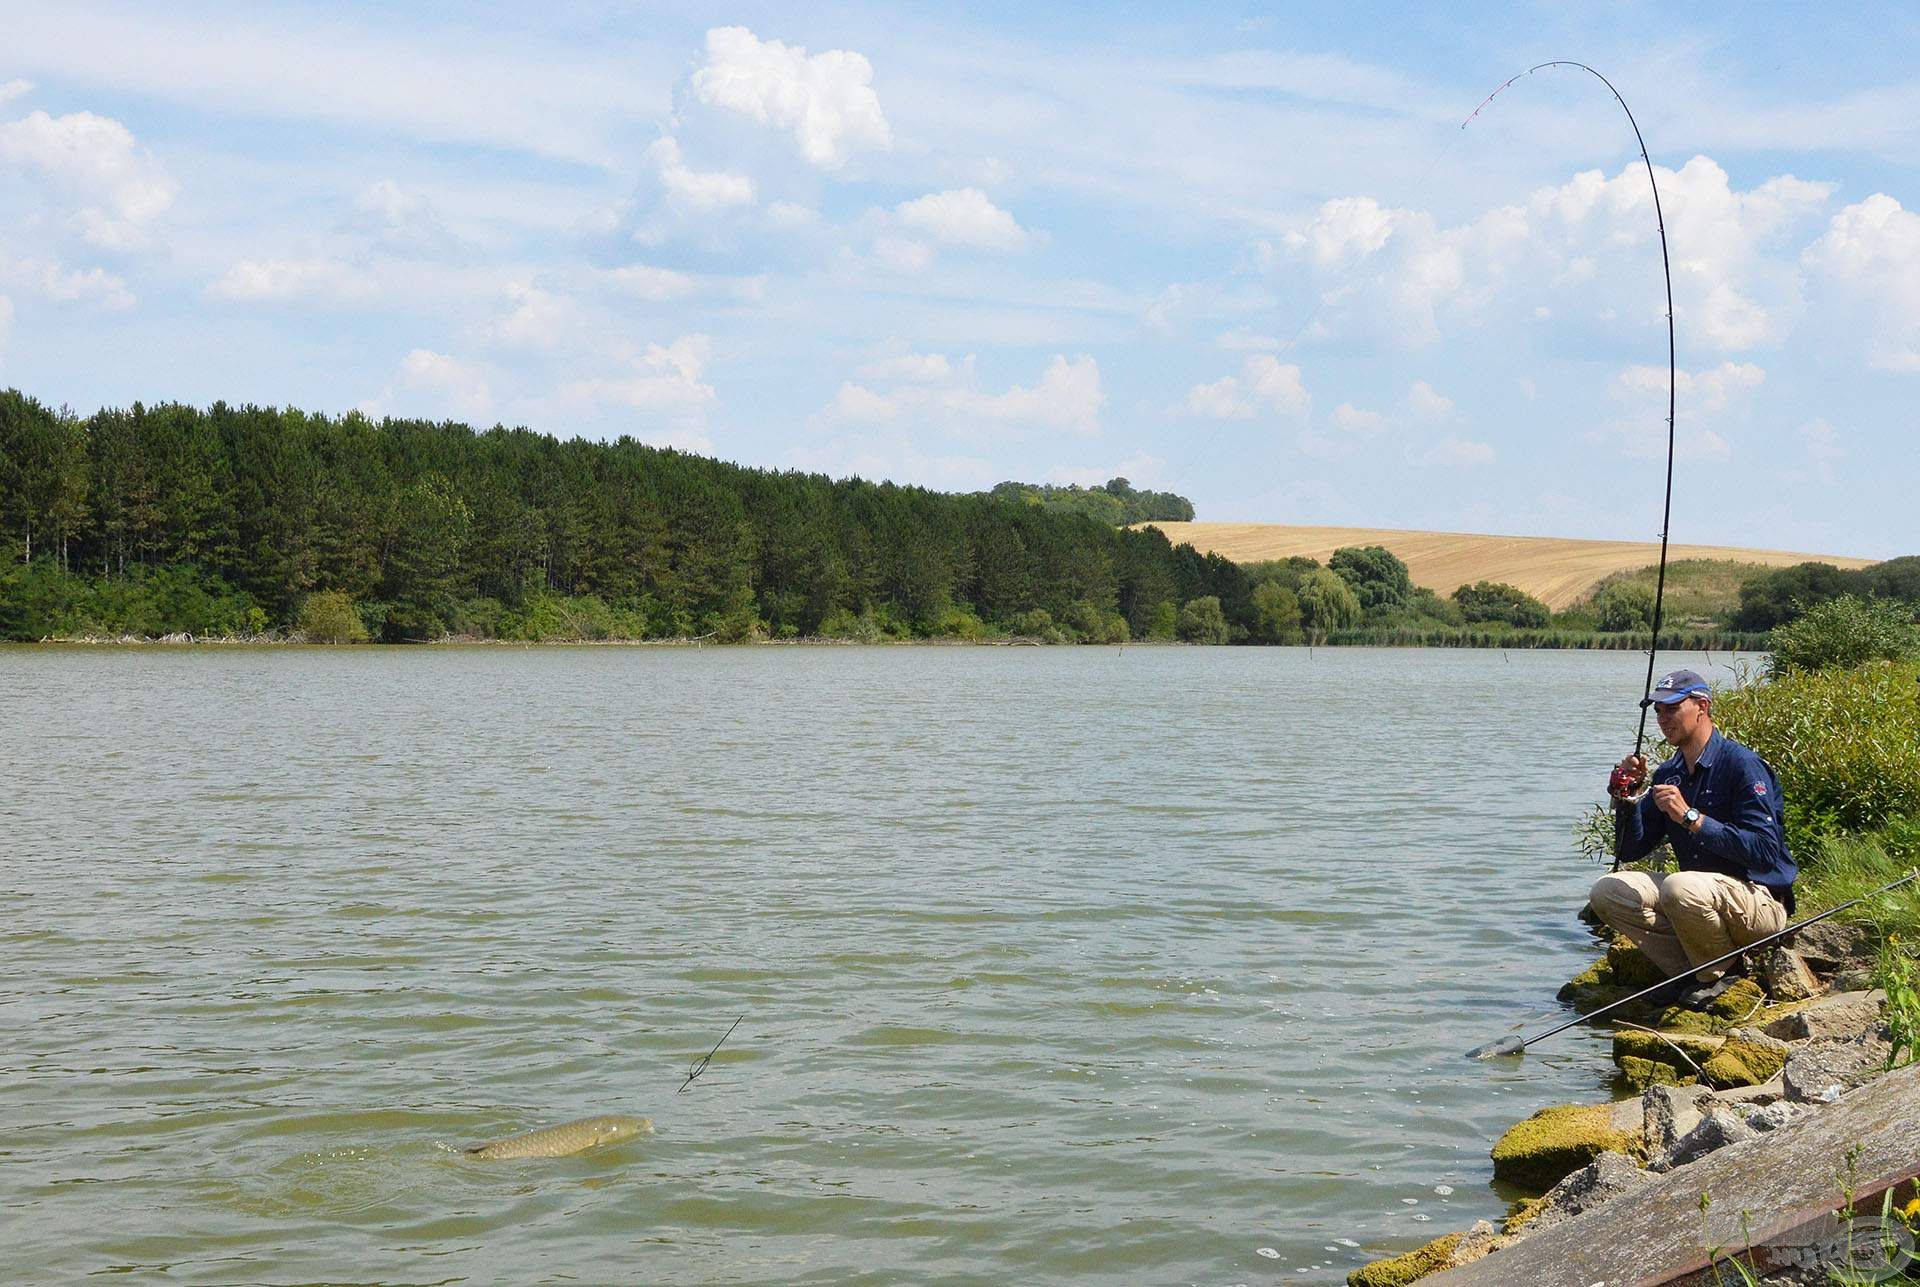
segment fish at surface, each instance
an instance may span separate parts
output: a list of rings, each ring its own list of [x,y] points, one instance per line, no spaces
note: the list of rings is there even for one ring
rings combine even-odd
[[[653,1131],[652,1119],[621,1114],[608,1114],[588,1117],[471,1146],[462,1150],[469,1155],[488,1160],[551,1158],[570,1156],[598,1146],[622,1142]]]

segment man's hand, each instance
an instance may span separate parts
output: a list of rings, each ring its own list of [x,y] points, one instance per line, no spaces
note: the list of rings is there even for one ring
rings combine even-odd
[[[1653,787],[1653,800],[1656,806],[1674,822],[1682,822],[1689,806],[1678,787],[1671,784],[1660,784]]]
[[[1622,759],[1610,775],[1609,794],[1618,799],[1633,799],[1646,779],[1647,764],[1645,758],[1639,755],[1628,755]]]

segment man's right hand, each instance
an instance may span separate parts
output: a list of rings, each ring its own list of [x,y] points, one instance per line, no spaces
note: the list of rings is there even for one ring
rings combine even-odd
[[[1647,762],[1644,756],[1631,754],[1622,759],[1610,775],[1609,794],[1617,799],[1626,799],[1635,795],[1646,780]]]

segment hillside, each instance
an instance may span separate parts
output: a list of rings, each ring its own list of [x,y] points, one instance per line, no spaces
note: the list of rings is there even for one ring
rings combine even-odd
[[[1169,540],[1242,562],[1305,556],[1324,562],[1337,547],[1381,544],[1406,563],[1414,583],[1444,596],[1460,585],[1485,580],[1515,585],[1558,611],[1582,599],[1604,578],[1658,563],[1658,543],[1407,531],[1387,529],[1209,522],[1155,522]],[[1874,561],[1844,556],[1731,547],[1674,544],[1668,560],[1729,560],[1775,568],[1817,559],[1844,568],[1862,568]]]

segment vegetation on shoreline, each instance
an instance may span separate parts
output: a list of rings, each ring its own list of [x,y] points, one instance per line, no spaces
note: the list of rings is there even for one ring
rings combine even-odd
[[[1645,648],[1647,613],[1633,584],[1561,614],[1513,586],[1482,580],[1442,597],[1412,584],[1406,564],[1380,545],[1337,548],[1324,566],[1309,557],[1241,564],[1121,523],[1192,510],[1183,497],[1135,489],[1124,477],[1094,489],[1007,484],[969,495],[733,465],[634,442],[563,441],[522,429],[316,415],[292,409],[134,405],[82,418],[0,391],[0,638],[294,638],[342,643],[456,638],[543,642],[673,639],[1030,640],[1046,643],[1184,642],[1546,648]],[[1751,648],[1758,636],[1711,624],[1662,635],[1664,647]],[[1920,594],[1899,559],[1871,587]]]

